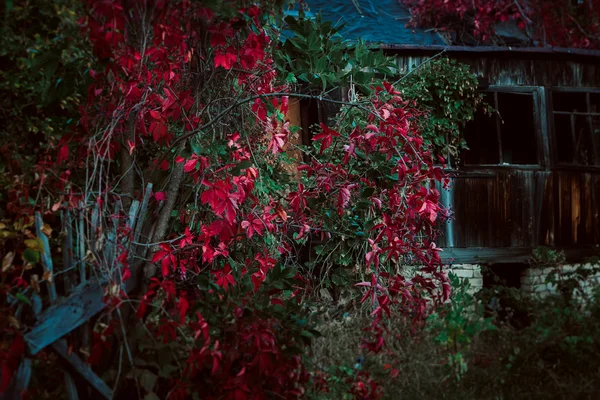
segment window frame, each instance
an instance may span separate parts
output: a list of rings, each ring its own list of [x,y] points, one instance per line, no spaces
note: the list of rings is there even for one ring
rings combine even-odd
[[[596,94],[600,95],[600,88],[586,87],[558,87],[554,86],[549,88],[548,93],[548,116],[547,114],[549,133],[550,132],[553,151],[551,156],[553,165],[560,168],[579,169],[600,169],[600,137],[594,141],[592,119],[591,117],[600,117],[600,113],[594,113],[590,112],[591,105],[590,94]],[[593,150],[594,162],[589,165],[574,162],[569,162],[559,161],[558,156],[558,137],[555,125],[555,115],[571,115],[571,137],[574,152],[576,148],[576,139],[573,125],[575,116],[585,116],[588,122]],[[553,102],[553,93],[586,93],[586,104],[587,112],[574,112],[555,110]]]
[[[536,145],[536,163],[528,164],[505,163],[503,160],[501,134],[501,122],[499,118],[496,118],[496,139],[498,147],[498,163],[472,164],[466,164],[463,157],[461,157],[461,167],[465,169],[472,169],[483,168],[487,169],[494,168],[513,168],[535,170],[543,170],[548,161],[544,155],[545,144],[543,139],[544,119],[542,118],[544,110],[542,109],[544,97],[543,87],[534,86],[491,85],[485,89],[479,91],[482,93],[492,93],[494,96],[494,104],[492,105],[497,111],[498,107],[498,93],[531,94],[533,102],[533,109],[534,141]]]

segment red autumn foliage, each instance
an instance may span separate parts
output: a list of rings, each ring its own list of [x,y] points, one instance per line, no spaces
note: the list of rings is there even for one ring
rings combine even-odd
[[[401,3],[409,7],[412,15],[411,25],[456,32],[459,37],[468,34],[485,43],[494,43],[497,24],[513,20],[522,32],[534,43],[540,46],[570,47],[590,49],[600,49],[600,0],[589,0],[578,2],[569,1],[521,0],[459,0],[455,1],[435,0],[400,0]]]
[[[73,207],[86,197],[75,189],[86,172],[101,170],[107,175],[95,176],[93,196],[101,214],[124,202],[119,193],[130,170],[144,177],[161,178],[165,188],[156,192],[150,219],[160,214],[183,189],[169,190],[169,184],[178,169],[191,191],[167,215],[175,228],[159,241],[149,262],[160,266],[160,274],[149,278],[147,291],[140,295],[135,321],[151,339],[146,344],[134,347],[136,359],[152,360],[161,349],[169,358],[162,366],[159,393],[165,398],[185,398],[196,391],[209,399],[301,398],[308,376],[301,357],[303,347],[315,333],[308,327],[311,315],[306,306],[318,278],[296,265],[290,266],[296,244],[310,238],[358,241],[363,250],[355,261],[368,280],[355,285],[363,292],[362,303],[370,303],[372,319],[362,347],[371,352],[380,352],[387,344],[386,319],[404,317],[420,326],[433,305],[447,298],[448,288],[436,245],[436,223],[447,215],[439,205],[439,189],[447,177],[424,142],[415,122],[424,116],[389,84],[376,85],[366,101],[368,113],[356,116],[357,124],[350,130],[322,125],[313,140],[320,142],[319,152],[297,166],[298,178],[290,182],[288,190],[266,188],[264,182],[287,145],[290,129],[286,116],[291,88],[282,83],[270,55],[272,41],[263,23],[266,14],[256,5],[221,14],[194,1],[135,1],[106,0],[88,2],[89,14],[82,22],[101,67],[94,69],[78,132],[70,143],[58,146],[54,163],[45,166],[62,171],[60,200]],[[98,364],[119,332],[113,319],[107,329],[96,335],[89,362]],[[350,388],[355,398],[378,398],[381,394],[375,381],[360,373]],[[123,279],[131,275],[126,248],[119,246],[116,257]],[[410,279],[394,271],[402,264],[421,264],[423,274]],[[371,225],[361,230],[349,228],[349,218],[370,216]],[[106,296],[112,310],[127,303],[118,289]],[[130,241],[135,233],[121,228],[116,238]],[[139,181],[127,195],[141,198]],[[97,273],[106,273],[107,266],[96,263]],[[214,91],[217,95],[206,100],[200,94]],[[126,218],[128,213],[116,211],[115,219]],[[372,166],[384,165],[385,174]],[[118,173],[110,169],[114,164],[122,169]],[[331,228],[343,225],[343,233]]]

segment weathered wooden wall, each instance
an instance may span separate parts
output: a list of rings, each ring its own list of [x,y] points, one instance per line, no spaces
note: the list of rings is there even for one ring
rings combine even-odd
[[[541,245],[565,247],[574,246],[590,246],[600,243],[600,216],[600,177],[599,173],[571,171],[528,171],[512,169],[507,169],[500,171],[458,172],[453,181],[452,209],[455,220],[452,231],[454,239],[454,247],[533,247]],[[443,236],[439,244],[442,248],[447,246],[447,242]]]
[[[454,177],[449,203],[454,214],[454,222],[441,230],[447,233],[440,238],[439,246],[447,249],[444,258],[455,258],[464,262],[474,262],[479,255],[491,262],[507,258],[525,262],[533,247],[542,245],[553,246],[569,250],[573,261],[590,253],[579,249],[594,249],[600,242],[600,167],[565,167],[556,165],[551,156],[554,142],[546,122],[540,122],[540,135],[548,146],[543,148],[539,166],[471,166],[453,171]],[[562,54],[494,53],[466,52],[445,52],[444,56],[449,56],[469,65],[475,74],[485,78],[491,85],[512,87],[523,86],[585,88],[600,88],[600,57]],[[410,71],[436,54],[432,51],[396,51],[397,65],[405,71]],[[540,121],[549,118],[545,109],[538,109]]]
[[[506,54],[490,53],[446,52],[442,56],[447,56],[469,65],[472,72],[489,80],[490,85],[523,86],[558,86],[581,87],[600,87],[599,57],[570,56],[562,54],[544,54],[512,53]],[[401,69],[408,72],[440,52],[425,51],[417,52],[406,52],[396,53],[397,66]]]

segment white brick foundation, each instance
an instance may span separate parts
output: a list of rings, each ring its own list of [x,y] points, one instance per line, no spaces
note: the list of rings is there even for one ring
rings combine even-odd
[[[556,286],[546,282],[547,279],[554,269],[552,268],[539,268],[531,267],[522,272],[521,279],[521,289],[523,293],[541,297],[556,293]],[[583,285],[584,291],[589,295],[600,283],[600,271],[595,274],[590,276]],[[560,267],[557,271],[559,280],[562,273],[574,272],[581,264],[568,264]],[[591,269],[597,267],[596,265],[586,264],[582,268]]]
[[[470,285],[470,291],[473,293],[477,292],[483,288],[483,280],[481,272],[481,267],[476,264],[456,264],[452,265],[449,271],[453,272],[456,276],[462,279],[466,279]]]

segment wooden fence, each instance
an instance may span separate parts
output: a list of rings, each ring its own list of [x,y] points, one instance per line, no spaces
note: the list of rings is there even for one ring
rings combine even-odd
[[[135,289],[138,283],[137,275],[148,250],[148,245],[141,242],[153,184],[148,184],[141,203],[136,200],[131,203],[127,217],[120,217],[122,206],[118,202],[111,215],[104,215],[97,204],[91,207],[82,203],[78,209],[64,211],[61,216],[62,228],[62,254],[64,267],[60,272],[54,269],[49,240],[43,229],[44,223],[40,213],[35,214],[36,235],[42,243],[41,260],[44,272],[40,290],[30,289],[27,293],[36,322],[24,335],[27,353],[14,376],[9,388],[2,398],[8,400],[19,399],[28,386],[32,375],[32,356],[49,347],[70,366],[63,376],[69,400],[77,400],[79,396],[76,380],[83,382],[104,398],[111,399],[113,394],[111,388],[73,351],[65,338],[69,335],[69,341],[86,346],[90,344],[90,320],[107,307],[106,296],[109,291],[121,290],[128,293]],[[126,251],[131,276],[128,280],[122,280],[122,271],[118,257]],[[24,312],[25,304],[10,296],[10,305],[17,307],[17,317]],[[128,234],[120,235],[124,228]]]

